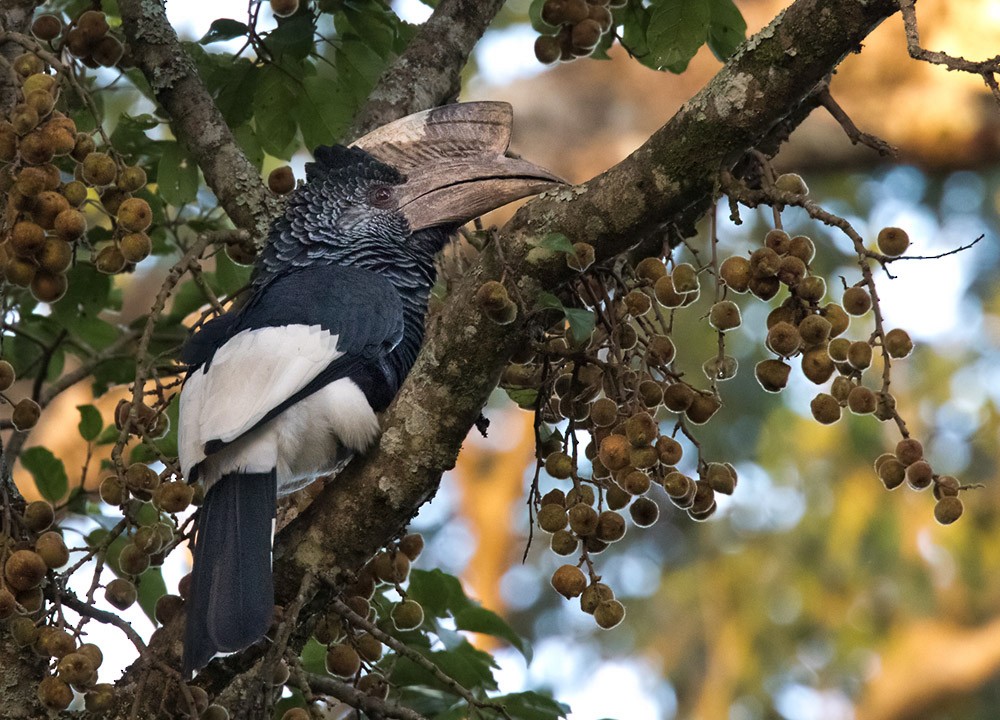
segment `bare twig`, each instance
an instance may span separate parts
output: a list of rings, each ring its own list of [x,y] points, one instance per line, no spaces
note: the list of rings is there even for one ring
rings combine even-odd
[[[827,87],[818,94],[819,102],[841,126],[853,144],[861,144],[871,148],[883,156],[894,156],[898,155],[898,149],[894,146],[874,135],[861,131],[831,95]]]
[[[63,590],[61,594],[61,602],[68,607],[81,615],[89,617],[103,623],[112,625],[122,631],[140,653],[145,650],[146,644],[130,624],[117,614],[111,612],[98,609],[76,597],[71,591]]]

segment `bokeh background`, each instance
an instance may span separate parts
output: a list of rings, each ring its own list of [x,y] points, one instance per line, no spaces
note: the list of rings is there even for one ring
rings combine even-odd
[[[804,175],[815,200],[848,219],[868,239],[886,224],[907,228],[917,254],[940,255],[985,235],[972,249],[939,259],[895,263],[895,279],[878,276],[887,323],[907,329],[919,345],[913,356],[894,367],[893,389],[914,434],[923,440],[935,469],[981,487],[964,493],[965,515],[952,527],[935,524],[929,492],[885,491],[872,472],[871,460],[899,440],[895,430],[869,417],[847,417],[832,427],[817,426],[808,413],[812,389],[799,377],[781,396],[766,395],[753,380],[752,367],[763,356],[765,304],[743,297],[744,330],[732,346],[742,372],[723,386],[724,408],[698,435],[709,456],[738,466],[740,486],[707,523],[695,523],[661,497],[660,522],[647,530],[630,529],[626,539],[597,557],[599,568],[629,609],[625,624],[607,633],[550,589],[547,578],[560,563],[538,531],[523,562],[529,531],[525,494],[534,470],[532,419],[497,391],[489,404],[490,438],[470,436],[455,469],[414,523],[429,541],[418,567],[440,567],[461,577],[470,594],[506,617],[535,647],[533,663],[483,637],[477,641],[497,654],[502,691],[544,687],[572,706],[574,720],[681,718],[712,720],[903,720],[908,718],[986,720],[1000,714],[1000,499],[996,472],[1000,433],[1000,296],[997,213],[1000,202],[1000,107],[977,79],[909,60],[899,17],[882,25],[833,78],[832,93],[861,129],[880,136],[900,149],[891,161],[851,144],[835,121],[820,109],[794,135],[775,166]],[[462,99],[504,99],[516,108],[515,150],[573,181],[584,181],[625,157],[718,71],[719,64],[705,48],[682,76],[655,73],[615,48],[610,61],[584,60],[545,69],[534,60],[526,0],[511,2],[478,48]],[[973,59],[991,57],[1000,45],[1000,2],[920,0],[919,13],[924,46]],[[858,280],[848,240],[790,210],[783,217],[787,229],[812,236],[819,247],[818,266],[827,276]],[[92,401],[84,385],[62,395],[31,438],[73,466],[74,439],[63,432],[77,405]],[[244,17],[246,2],[171,0],[167,11],[183,35],[197,40],[216,17]],[[694,374],[714,351],[715,338],[703,320],[709,305],[688,310],[675,339]],[[762,240],[771,215],[744,210],[742,226],[731,223],[727,207],[717,214],[723,252],[744,253]],[[125,321],[144,312],[170,262],[153,260],[125,281]],[[738,1],[753,33],[788,4],[767,0]],[[400,15],[420,21],[430,9],[413,0],[393,3]],[[169,588],[186,569],[179,553],[164,570]],[[849,333],[857,340],[872,330],[856,319]],[[152,629],[138,610],[131,618],[144,633]],[[131,660],[125,649],[106,672]],[[108,414],[118,397],[98,401]],[[543,489],[559,484],[543,476]]]

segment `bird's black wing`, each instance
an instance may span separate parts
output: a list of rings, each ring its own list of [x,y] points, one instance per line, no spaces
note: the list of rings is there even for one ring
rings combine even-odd
[[[380,394],[395,394],[396,388],[385,387],[389,378],[384,359],[399,342],[403,332],[403,305],[395,288],[383,276],[358,268],[329,265],[298,269],[275,278],[256,290],[244,307],[207,325],[189,342],[191,360],[199,363],[189,375],[181,401],[179,424],[179,449],[185,474],[206,457],[246,434],[334,380],[350,377],[362,388],[374,408],[382,404]],[[207,332],[209,336],[200,341],[197,336]]]

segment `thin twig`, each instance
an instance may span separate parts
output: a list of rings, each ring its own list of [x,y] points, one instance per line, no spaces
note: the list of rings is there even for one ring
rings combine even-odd
[[[311,689],[335,698],[365,713],[373,718],[391,718],[399,720],[428,720],[425,716],[407,708],[395,704],[388,701],[379,699],[333,678],[313,673],[306,673],[305,676]]]
[[[99,609],[79,599],[71,591],[62,591],[61,596],[62,603],[79,614],[92,618],[106,624],[113,625],[124,633],[141,654],[146,648],[146,644],[130,624],[117,614]]]
[[[832,96],[827,87],[818,94],[819,102],[841,126],[853,144],[861,144],[873,149],[883,156],[897,156],[898,148],[872,134],[861,131],[847,114],[840,106]]]

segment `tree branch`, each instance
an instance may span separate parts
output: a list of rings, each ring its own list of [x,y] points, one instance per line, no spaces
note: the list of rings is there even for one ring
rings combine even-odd
[[[170,119],[175,135],[190,151],[201,169],[207,183],[234,224],[251,233],[259,243],[266,237],[270,221],[279,210],[279,202],[263,185],[257,168],[247,159],[198,74],[193,62],[180,45],[177,35],[167,19],[163,3],[156,0],[122,0],[119,4],[124,29],[132,56]]]
[[[358,113],[348,134],[349,138],[354,139],[397,118],[442,104],[457,96],[460,88],[460,75],[472,50],[502,6],[504,0],[440,0],[430,18],[425,22],[404,51],[383,74],[365,104]]]
[[[23,33],[27,31],[36,6],[40,4],[40,0],[9,0],[0,4],[0,29],[6,32]],[[17,103],[18,89],[16,77],[11,74],[9,66],[5,65],[0,68],[0,109],[6,117],[8,111]],[[12,61],[23,52],[19,45],[8,41],[0,45],[0,55],[8,62]]]

